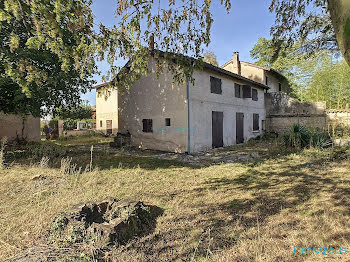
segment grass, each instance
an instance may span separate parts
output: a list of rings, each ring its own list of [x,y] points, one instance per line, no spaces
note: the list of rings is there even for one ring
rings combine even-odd
[[[108,152],[96,152],[94,156],[94,166],[101,169],[81,174],[66,175],[61,173],[59,168],[46,168],[25,164],[12,166],[0,171],[0,227],[0,260],[2,261],[21,252],[29,247],[44,245],[50,223],[56,214],[82,202],[91,201],[100,201],[108,197],[139,200],[161,207],[165,212],[158,219],[155,232],[149,235],[132,241],[126,245],[108,251],[104,256],[114,261],[171,261],[175,260],[204,261],[347,261],[350,255],[325,255],[321,254],[303,255],[293,253],[293,247],[349,248],[350,240],[349,197],[350,189],[349,160],[330,160],[331,151],[305,150],[295,153],[281,154],[271,158],[265,157],[261,161],[232,163],[224,163],[201,168],[169,160],[162,160],[149,157],[136,157]],[[89,163],[89,152],[78,151],[72,161],[84,165]],[[253,151],[256,146],[252,143],[247,146],[230,149]],[[91,248],[84,252],[89,259]],[[272,148],[266,142],[266,152]]]
[[[107,137],[103,135],[97,134],[93,134],[87,133],[86,135],[82,135],[74,137],[75,136],[71,136],[60,138],[59,139],[54,141],[54,143],[58,145],[69,146],[88,145],[104,144],[108,144],[113,141],[113,137]]]

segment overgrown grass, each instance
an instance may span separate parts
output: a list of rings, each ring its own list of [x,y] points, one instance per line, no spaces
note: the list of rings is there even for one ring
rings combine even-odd
[[[350,243],[350,188],[350,161],[332,157],[333,151],[311,149],[287,154],[274,154],[273,158],[265,157],[255,165],[250,162],[230,163],[200,168],[190,166],[177,162],[144,157],[135,157],[112,153],[95,154],[94,165],[101,169],[79,174],[66,174],[58,168],[43,168],[39,166],[14,166],[0,171],[0,226],[0,261],[22,252],[25,248],[44,244],[50,223],[56,214],[82,202],[93,201],[100,201],[108,197],[139,200],[164,208],[164,214],[158,218],[156,230],[152,234],[132,241],[126,245],[108,251],[104,256],[119,261],[172,261],[177,260],[216,261],[347,261],[350,255],[301,255],[292,253],[294,246],[303,247],[348,247]],[[253,142],[243,147],[230,148],[234,152],[254,150],[255,146]],[[73,158],[72,162],[82,164],[89,163],[89,156],[82,155]],[[84,258],[91,259],[91,247],[84,251]],[[271,146],[266,142],[266,152],[270,152]],[[72,250],[80,256],[82,251]]]
[[[77,136],[71,136],[61,137],[55,141],[54,142],[55,144],[60,145],[68,146],[85,145],[104,144],[108,144],[108,143],[113,141],[113,137],[107,137],[102,134],[97,133],[93,132],[88,132],[88,133]]]

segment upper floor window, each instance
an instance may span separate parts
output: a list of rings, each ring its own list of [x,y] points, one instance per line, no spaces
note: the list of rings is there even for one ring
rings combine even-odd
[[[145,132],[149,132],[152,133],[153,131],[153,123],[152,119],[144,119],[142,120],[143,126],[143,130],[141,131]]]
[[[214,77],[211,76],[210,79],[211,89],[211,93],[220,94],[222,94],[222,90],[221,86],[222,84],[221,79]]]
[[[258,90],[256,89],[252,89],[252,100],[254,101],[258,101]]]
[[[282,90],[282,85],[283,84],[279,83],[279,92],[283,91]]]
[[[252,90],[251,86],[247,85],[243,85],[242,88],[243,94],[243,98],[251,98],[252,96]]]
[[[234,85],[235,91],[235,97],[237,98],[241,98],[241,85],[237,84]]]

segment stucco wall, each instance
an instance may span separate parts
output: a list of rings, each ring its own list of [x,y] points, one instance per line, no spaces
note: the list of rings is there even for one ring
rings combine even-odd
[[[0,139],[5,136],[10,140],[13,140],[17,138],[17,135],[21,140],[22,136],[22,128],[23,126],[22,117],[17,115],[11,114],[5,114],[0,111]],[[24,123],[23,138],[29,141],[40,141],[41,138],[40,133],[40,118],[36,118],[28,114]]]
[[[119,93],[119,131],[123,133],[130,132],[131,136],[131,144],[135,145],[141,148],[152,149],[176,152],[187,152],[187,113],[186,90],[186,84],[173,84],[173,78],[171,74],[165,70],[158,79],[156,73],[155,64],[152,58],[149,64],[149,71],[148,75],[135,82],[133,86],[128,90]],[[143,126],[142,119],[152,119],[153,123],[153,133],[146,133],[142,131]],[[171,118],[171,127],[165,127],[165,118]]]
[[[260,83],[265,84],[265,79],[264,70],[261,68],[256,67],[251,65],[247,63],[241,62],[241,75],[245,77]]]
[[[234,83],[245,84],[244,82],[230,78],[212,71],[207,70],[205,71],[196,71],[194,74],[195,82],[194,86],[190,85],[190,107],[191,111],[190,116],[191,138],[191,152],[202,151],[212,148],[212,111],[216,111],[223,112],[223,142],[225,147],[236,144],[236,112],[240,112],[244,113],[244,141],[262,134],[262,120],[265,120],[264,95],[263,89],[252,86],[258,90],[258,101],[253,101],[252,98],[236,98],[234,94]],[[214,94],[210,92],[210,75],[222,79],[222,94]],[[259,113],[259,131],[253,131],[253,113]]]
[[[96,91],[96,130],[100,132],[106,133],[106,127],[107,129],[106,122],[108,120],[112,120],[112,131],[115,135],[118,131],[118,91],[114,89],[115,90],[105,90],[101,89]],[[102,122],[102,127],[101,124],[101,120]]]

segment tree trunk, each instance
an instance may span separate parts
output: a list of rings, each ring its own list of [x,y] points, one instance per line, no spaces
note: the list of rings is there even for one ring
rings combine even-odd
[[[338,44],[339,47],[346,61],[350,65],[350,0],[328,0],[328,8],[330,12],[331,16],[332,23],[334,28]]]

